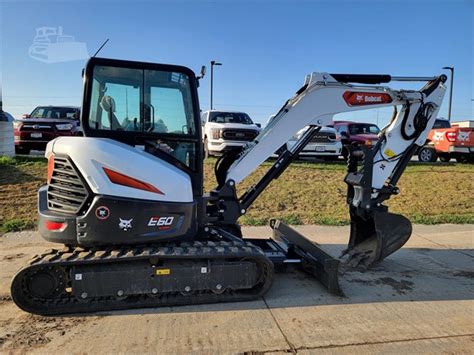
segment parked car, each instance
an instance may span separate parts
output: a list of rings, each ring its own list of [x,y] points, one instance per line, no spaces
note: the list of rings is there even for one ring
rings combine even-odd
[[[310,141],[299,154],[300,157],[321,157],[327,159],[337,159],[341,155],[343,146],[342,145],[340,136],[334,128],[328,127],[322,127],[322,129],[314,135]],[[305,127],[296,134],[292,138],[287,144],[289,150],[307,129],[307,127]]]
[[[0,109],[0,122],[13,122],[14,120],[13,116],[7,112],[4,111]]]
[[[273,120],[276,115],[277,114],[272,114],[272,116],[271,114],[267,120],[266,125],[267,125]]]
[[[244,146],[255,138],[261,130],[260,124],[257,124],[252,121],[248,114],[241,112],[236,112],[214,110],[210,111],[206,111],[201,114],[201,120],[203,127],[203,139],[205,152],[205,156],[216,155],[222,155],[224,152]]]
[[[68,106],[38,106],[29,114],[25,114],[22,119],[14,121],[14,134],[15,152],[18,154],[29,154],[30,150],[44,150],[48,142],[53,139],[60,136],[67,136],[82,135],[79,122],[80,110],[78,107]]]
[[[379,138],[378,135],[380,133],[380,129],[377,125],[370,123],[365,123],[346,121],[334,121],[333,127],[334,127],[341,137],[342,144],[343,146],[342,151],[342,155],[346,160],[348,156],[348,152],[347,145],[375,145]]]
[[[7,112],[3,111],[1,101],[0,102],[0,156],[15,156],[14,147],[13,120],[14,120],[12,116]]]
[[[435,162],[439,156],[440,161],[447,162],[453,158],[460,162],[474,161],[474,121],[472,125],[461,125],[464,127],[460,127],[454,123],[452,124],[447,120],[437,119],[432,129],[429,134],[425,145],[418,150],[418,159],[422,162]]]

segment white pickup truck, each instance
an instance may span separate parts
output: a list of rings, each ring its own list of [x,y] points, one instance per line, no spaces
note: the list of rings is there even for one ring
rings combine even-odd
[[[260,124],[253,123],[248,114],[241,112],[235,112],[216,110],[202,112],[201,117],[201,122],[203,126],[203,136],[205,155],[207,157],[211,155],[221,155],[227,151],[241,147],[251,141],[257,136],[261,129]]]

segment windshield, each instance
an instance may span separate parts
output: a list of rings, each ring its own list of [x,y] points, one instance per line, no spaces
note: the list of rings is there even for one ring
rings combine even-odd
[[[437,119],[434,124],[432,128],[434,129],[445,128],[450,128],[450,122],[446,120],[441,120]]]
[[[231,123],[244,124],[248,125],[253,124],[253,123],[249,116],[245,113],[223,112],[210,112],[209,121],[209,122],[224,123]]]
[[[38,107],[34,109],[29,118],[34,118],[38,119],[42,118],[65,119],[79,119],[79,113],[78,109],[73,108],[61,107]]]
[[[377,134],[381,131],[380,130],[375,124],[351,124],[349,127],[350,133],[351,135],[366,134]]]
[[[100,66],[94,67],[89,123],[91,129],[104,130],[131,131],[151,133],[163,133],[181,135],[195,135],[195,130],[192,100],[189,79],[186,74],[162,71]]]

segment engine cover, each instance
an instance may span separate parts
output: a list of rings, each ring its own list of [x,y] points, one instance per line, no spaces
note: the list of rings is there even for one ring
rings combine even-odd
[[[105,138],[77,137],[60,137],[48,143],[45,156],[49,157],[52,153],[56,156],[67,157],[71,161],[85,181],[93,194],[169,202],[176,202],[185,203],[193,201],[192,181],[189,175],[175,166],[153,155],[126,144]],[[124,178],[130,181],[136,181],[134,185],[119,182]],[[147,186],[147,188],[137,188],[137,184]]]

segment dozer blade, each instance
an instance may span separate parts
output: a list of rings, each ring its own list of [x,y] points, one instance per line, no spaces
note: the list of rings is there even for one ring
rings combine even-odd
[[[287,257],[301,258],[301,266],[303,270],[311,274],[325,286],[330,293],[341,296],[344,295],[339,285],[339,267],[340,261],[332,256],[322,249],[321,245],[315,242],[310,240],[299,233],[295,230],[279,220],[271,220],[270,225],[273,230],[273,238],[274,240],[283,242],[287,249]]]
[[[412,226],[410,221],[404,216],[387,212],[374,212],[372,217],[365,219],[351,213],[351,223],[350,238],[348,247],[343,253],[346,257],[346,261],[349,266],[356,267],[360,267],[366,269],[379,262],[402,247],[407,242],[411,235],[412,231]]]

